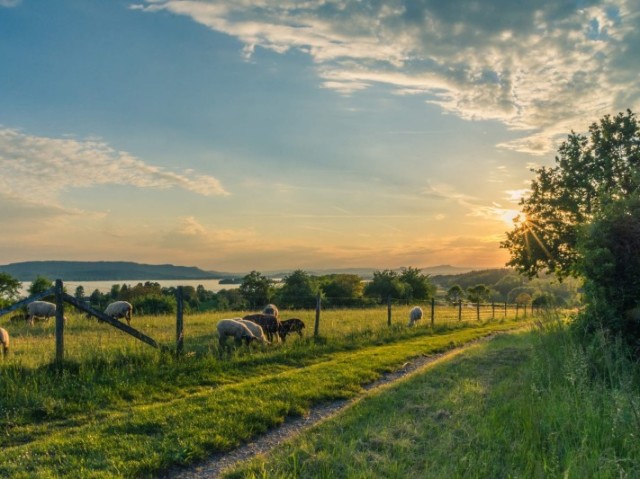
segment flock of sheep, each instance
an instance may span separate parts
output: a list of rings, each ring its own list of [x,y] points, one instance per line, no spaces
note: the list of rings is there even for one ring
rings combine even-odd
[[[247,345],[255,341],[262,344],[269,344],[275,340],[285,342],[288,334],[297,332],[301,338],[305,327],[304,322],[296,317],[280,321],[278,308],[274,304],[269,304],[259,313],[249,314],[241,318],[222,319],[216,324],[221,348],[226,348],[228,338],[232,337],[238,346],[244,340]],[[42,319],[46,321],[56,315],[56,304],[44,301],[35,301],[27,304],[27,314],[26,319],[29,325],[33,325],[35,319]],[[132,305],[125,301],[117,301],[108,305],[103,314],[116,319],[124,318],[130,326],[133,309]],[[0,327],[0,345],[3,357],[7,355],[9,349],[10,339],[9,334],[6,329]],[[410,311],[408,326],[413,326],[423,318],[423,310],[416,306]]]
[[[243,339],[247,345],[255,341],[264,344],[268,344],[275,340],[285,342],[288,334],[294,332],[298,333],[302,337],[305,326],[304,322],[297,318],[291,318],[280,322],[278,309],[274,304],[270,304],[265,307],[261,313],[256,313],[247,315],[242,318],[221,319],[217,325],[217,330],[219,338],[219,344],[223,350],[227,344],[227,338],[231,337],[235,339],[236,344],[241,344]]]

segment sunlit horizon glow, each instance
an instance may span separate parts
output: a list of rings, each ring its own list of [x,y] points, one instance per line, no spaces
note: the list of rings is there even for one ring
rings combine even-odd
[[[36,3],[13,0],[0,3],[0,61],[9,67],[0,77],[0,210],[4,230],[0,238],[0,264],[34,260],[123,260],[154,264],[170,263],[220,271],[307,269],[428,267],[445,264],[476,268],[503,267],[510,255],[499,246],[507,231],[524,224],[514,221],[532,178],[531,168],[552,165],[558,144],[571,131],[584,131],[601,116],[639,107],[639,65],[636,58],[640,0],[615,0],[567,3],[471,2],[346,1],[308,2],[205,0],[130,0]]]

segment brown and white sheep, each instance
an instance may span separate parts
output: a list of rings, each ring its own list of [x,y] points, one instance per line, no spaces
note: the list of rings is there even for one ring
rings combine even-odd
[[[274,342],[274,336],[278,340],[278,332],[280,327],[280,323],[276,316],[269,314],[259,313],[255,313],[244,316],[243,319],[251,321],[261,326],[269,341]]]
[[[41,319],[48,321],[50,317],[55,317],[56,311],[56,305],[52,303],[44,301],[33,301],[27,305],[27,314],[26,319],[29,325],[33,325],[36,318]],[[65,324],[68,318],[64,317]]]
[[[236,344],[240,344],[243,339],[244,339],[247,345],[251,342],[257,340],[256,336],[251,331],[245,324],[235,319],[222,319],[217,324],[217,330],[219,338],[219,343],[222,349],[225,346],[227,337],[231,337],[235,338]]]
[[[264,307],[262,313],[265,314],[269,314],[274,316],[279,319],[279,311],[275,304],[268,304],[268,305]]]
[[[104,314],[111,317],[115,319],[125,318],[129,326],[130,324],[133,308],[131,304],[125,301],[116,301],[108,305],[104,311]]]
[[[303,335],[303,329],[306,327],[303,321],[297,318],[291,318],[286,320],[281,321],[278,333],[280,338],[283,342],[286,340],[286,336],[290,333],[297,332],[302,339]]]

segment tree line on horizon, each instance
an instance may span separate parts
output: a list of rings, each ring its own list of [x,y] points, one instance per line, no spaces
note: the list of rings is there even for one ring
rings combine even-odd
[[[453,304],[460,302],[502,302],[548,306],[574,306],[578,299],[578,287],[570,281],[558,283],[549,278],[528,279],[511,269],[482,270],[458,275],[432,277],[413,267],[406,267],[399,271],[389,270],[375,271],[371,280],[364,280],[359,275],[342,273],[315,276],[303,270],[296,270],[278,282],[257,271],[253,271],[239,279],[239,286],[214,292],[202,286],[182,286],[183,298],[186,312],[214,310],[257,310],[271,302],[284,309],[314,309],[319,297],[323,308],[355,307],[368,307],[384,304],[389,300],[402,303],[424,303],[434,298]],[[176,297],[177,287],[162,287],[159,282],[149,281],[133,285],[127,284],[113,284],[110,291],[103,293],[97,289],[88,293],[81,284],[72,293],[76,298],[102,311],[110,302],[121,300],[131,302],[138,314],[174,314],[177,308]],[[20,282],[6,273],[0,273],[0,308],[19,300]],[[28,286],[28,294],[33,295],[45,291],[54,284],[47,277],[39,276]]]

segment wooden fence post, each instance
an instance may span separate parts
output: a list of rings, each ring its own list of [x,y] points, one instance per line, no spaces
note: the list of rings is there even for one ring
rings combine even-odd
[[[518,319],[519,305],[519,303],[516,303],[516,308],[515,319]]]
[[[505,300],[504,307],[504,316],[506,319],[507,313],[507,303]]]
[[[387,320],[388,326],[391,326],[392,311],[391,308],[391,295],[389,295],[387,299],[388,318]]]
[[[56,362],[61,364],[64,359],[64,312],[63,289],[63,284],[61,279],[56,279],[55,284],[56,315],[55,316],[56,321],[55,325],[56,347]]]
[[[477,316],[477,320],[480,321],[480,304],[479,300],[476,304]]]
[[[435,327],[434,326],[435,314],[435,298],[432,298],[431,301],[431,328]]]
[[[458,321],[461,321],[462,317],[462,300],[460,299],[458,303]]]
[[[319,333],[320,316],[321,306],[321,297],[320,293],[317,294],[316,303],[316,312],[314,330],[314,337],[317,337]]]
[[[495,319],[495,304],[496,303],[492,302],[492,320]]]
[[[524,307],[524,318],[528,317],[527,316],[527,305],[525,302]]]
[[[176,293],[177,308],[176,327],[176,356],[180,355],[183,351],[184,341],[184,331],[183,316],[184,310],[183,287],[178,285]]]

